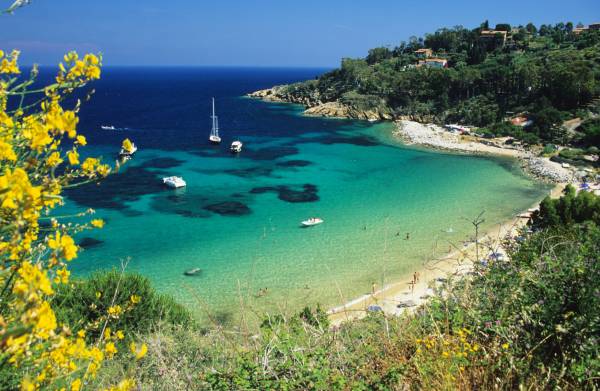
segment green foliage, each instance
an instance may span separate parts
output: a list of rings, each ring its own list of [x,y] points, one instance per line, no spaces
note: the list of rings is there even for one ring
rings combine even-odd
[[[552,199],[548,196],[541,202],[539,210],[532,215],[531,225],[536,228],[552,228],[590,221],[600,226],[600,197],[588,192],[582,191],[577,193],[575,189],[570,185],[565,188],[564,196],[558,199]]]
[[[561,126],[563,120],[578,114],[600,94],[600,31],[589,31],[578,35],[572,33],[572,23],[559,23],[553,26],[543,25],[538,29],[531,24],[513,31],[508,24],[496,25],[499,29],[509,31],[510,38],[505,46],[501,39],[480,38],[481,28],[469,29],[460,26],[440,29],[421,39],[414,37],[392,49],[381,47],[370,50],[365,59],[343,59],[341,67],[323,75],[305,91],[299,91],[307,96],[319,95],[319,101],[335,101],[352,95],[369,97],[369,102],[381,102],[388,107],[388,112],[398,115],[415,115],[431,117],[441,122],[446,120],[486,127],[501,121],[508,113],[529,112],[534,120],[534,125],[512,135],[528,142],[542,141],[565,144],[570,137]],[[449,59],[450,69],[436,69],[415,66],[417,59],[414,50],[424,47],[432,49],[435,55]],[[581,140],[586,145],[597,140],[595,127],[591,126],[589,136]]]
[[[442,311],[452,313],[453,327],[468,327],[481,333],[489,340],[500,337],[511,339],[510,348],[517,374],[512,381],[523,382],[527,376],[540,377],[535,388],[554,389],[559,386],[580,389],[592,386],[600,368],[600,349],[596,339],[600,332],[598,281],[600,277],[600,230],[593,224],[584,226],[556,227],[532,235],[510,253],[510,262],[496,262],[481,270],[472,281],[465,281],[458,285],[453,292],[454,301],[438,298],[439,318],[447,318]],[[509,368],[505,367],[499,376],[512,376]]]
[[[193,318],[187,309],[174,301],[171,297],[157,293],[147,278],[139,274],[127,273],[123,274],[116,270],[95,272],[87,278],[73,281],[68,285],[57,290],[54,301],[58,323],[70,324],[74,331],[86,328],[88,337],[92,340],[97,337],[102,330],[103,320],[107,313],[108,308],[115,305],[120,305],[124,312],[116,319],[111,320],[111,327],[113,331],[118,329],[124,331],[125,335],[129,338],[141,333],[147,333],[160,323],[185,325],[189,326],[193,324]],[[131,295],[138,295],[141,301],[134,305],[131,301]]]
[[[581,144],[594,146],[600,149],[600,119],[596,118],[584,122],[577,130],[582,133]]]

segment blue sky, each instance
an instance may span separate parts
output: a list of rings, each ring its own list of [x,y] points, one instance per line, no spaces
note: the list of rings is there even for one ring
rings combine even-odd
[[[19,9],[14,15],[0,16],[0,49],[20,48],[23,52],[21,63],[57,64],[64,52],[73,49],[83,52],[104,52],[105,65],[182,65],[275,66],[337,66],[341,57],[363,57],[369,48],[384,45],[395,45],[413,35],[421,35],[439,28],[460,25],[472,28],[487,18],[493,24],[501,22],[524,24],[530,21],[536,24],[566,21],[587,23],[600,22],[600,0],[552,0],[538,1],[516,0],[480,1],[462,0],[419,1],[405,0],[319,0],[290,1],[280,0],[221,0],[215,1],[195,0],[33,0],[30,6]],[[5,9],[12,1],[0,0]]]

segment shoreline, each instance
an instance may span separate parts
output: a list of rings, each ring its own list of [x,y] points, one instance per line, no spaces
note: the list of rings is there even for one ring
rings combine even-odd
[[[417,282],[412,289],[413,274],[408,273],[396,281],[388,284],[372,293],[368,293],[353,299],[341,305],[331,308],[327,312],[332,327],[336,327],[347,321],[359,319],[367,315],[369,306],[378,306],[385,315],[397,316],[406,311],[414,310],[426,303],[432,292],[437,280],[464,276],[473,270],[476,249],[476,245],[473,241],[461,247],[453,246],[454,250],[447,255],[439,258],[430,260],[415,270],[419,277]],[[479,241],[480,259],[484,253],[486,258],[490,251],[504,253],[501,242],[508,236],[514,236],[528,221],[518,215],[504,222],[494,225],[484,232]],[[559,183],[554,186],[549,195],[554,198],[559,197],[568,183]],[[537,201],[528,210],[538,206]]]
[[[530,151],[512,146],[496,143],[499,139],[494,142],[471,136],[463,136],[446,131],[443,127],[430,123],[425,123],[424,119],[409,119],[395,118],[387,113],[383,113],[377,110],[360,110],[344,105],[339,102],[328,102],[324,103],[318,100],[297,99],[293,94],[285,91],[286,86],[282,85],[248,93],[244,96],[268,102],[298,104],[305,106],[304,115],[331,118],[344,118],[360,120],[367,120],[371,122],[392,122],[396,126],[393,136],[403,141],[407,145],[415,145],[440,150],[477,155],[488,155],[514,158],[519,161],[522,169],[529,175],[538,180],[556,184],[568,182],[575,183],[576,179],[573,172],[562,167],[560,163],[553,162],[549,158],[537,156]]]
[[[572,171],[562,167],[560,163],[553,162],[548,158],[535,156],[532,152],[521,148],[511,147],[504,145],[500,146],[491,142],[484,143],[481,139],[471,136],[464,136],[449,132],[436,124],[422,124],[418,122],[405,120],[395,121],[395,129],[392,135],[402,140],[408,145],[419,145],[434,149],[474,155],[482,155],[508,157],[517,159],[525,172],[536,179],[553,183],[575,183],[576,179]]]
[[[358,114],[336,106],[330,107],[326,104],[310,105],[306,102],[289,100],[289,96],[280,96],[277,87],[248,94],[250,98],[256,98],[269,102],[302,104],[306,109],[304,115],[368,120],[372,122],[393,122],[395,127],[391,137],[401,141],[406,145],[413,145],[431,149],[471,155],[495,156],[517,159],[524,173],[536,180],[554,184],[549,195],[554,198],[559,197],[565,187],[569,184],[578,184],[574,173],[545,157],[538,157],[532,152],[524,149],[497,143],[470,136],[465,136],[449,132],[441,126],[402,119],[396,120],[382,116],[378,113],[367,112]],[[365,317],[370,306],[374,306],[387,315],[395,316],[418,308],[425,303],[432,294],[437,280],[446,279],[450,276],[461,277],[472,271],[476,255],[476,244],[471,242],[460,247],[453,245],[454,249],[448,255],[428,261],[414,270],[418,275],[417,281],[413,284],[414,274],[410,273],[371,292],[352,299],[341,305],[331,308],[327,312],[332,327],[337,327],[344,322]],[[488,255],[491,251],[505,253],[501,243],[508,235],[513,236],[529,220],[518,217],[539,206],[539,202],[535,202],[530,208],[503,222],[493,226],[484,232],[479,240],[480,257]]]

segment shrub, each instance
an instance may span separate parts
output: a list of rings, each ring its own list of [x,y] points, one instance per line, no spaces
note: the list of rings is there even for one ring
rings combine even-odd
[[[80,329],[86,329],[88,338],[92,340],[100,336],[102,329],[102,320],[110,308],[120,308],[122,313],[111,323],[112,331],[121,330],[128,336],[147,333],[160,323],[164,323],[189,327],[193,324],[193,318],[187,309],[176,302],[172,297],[157,293],[147,278],[141,275],[132,273],[122,273],[117,270],[99,271],[84,279],[76,280],[69,286],[60,287],[57,291],[54,300],[57,318],[61,322],[68,324],[76,331]],[[131,309],[127,310],[131,304],[136,304]]]

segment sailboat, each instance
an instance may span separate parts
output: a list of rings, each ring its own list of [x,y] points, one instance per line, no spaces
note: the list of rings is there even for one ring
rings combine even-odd
[[[218,118],[215,114],[215,101],[213,96],[212,101],[212,127],[211,132],[209,138],[210,143],[218,144],[221,142],[221,138],[219,137],[218,130]]]

